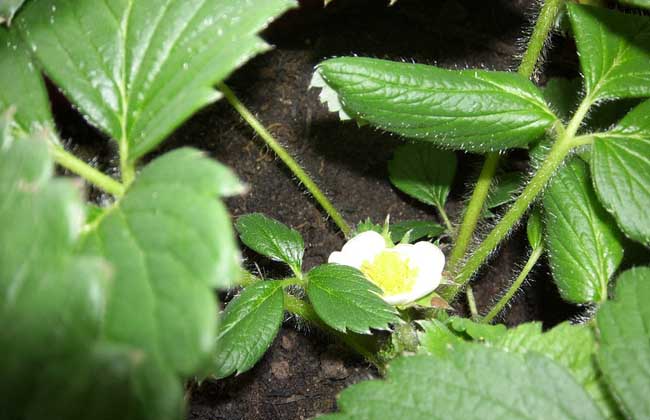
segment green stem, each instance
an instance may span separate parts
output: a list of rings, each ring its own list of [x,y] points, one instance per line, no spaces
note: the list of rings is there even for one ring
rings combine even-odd
[[[442,219],[448,232],[452,235],[453,235],[455,230],[445,210],[444,205],[439,205],[441,206],[437,206],[437,208]]]
[[[559,137],[554,143],[542,165],[518,198],[512,205],[503,217],[490,233],[474,252],[463,267],[457,274],[455,280],[456,285],[450,287],[443,292],[442,297],[449,302],[455,297],[457,293],[471,278],[493,251],[507,235],[514,225],[518,222],[546,185],[569,153],[575,146],[574,137],[592,104],[591,97],[586,97],[581,104],[565,130],[558,125]]]
[[[134,163],[130,161],[129,156],[128,143],[125,138],[120,141],[119,151],[120,159],[120,168],[122,183],[127,186],[131,184],[135,178],[135,167]]]
[[[543,246],[539,246],[533,250],[527,262],[518,276],[505,294],[481,321],[484,323],[489,323],[499,314],[512,298],[519,289],[528,275],[535,265],[543,253]]]
[[[463,258],[472,239],[477,224],[481,217],[483,208],[489,194],[489,190],[499,162],[500,156],[496,151],[488,154],[471,198],[469,202],[449,261],[448,270],[453,272],[459,261]],[[549,33],[565,0],[547,0],[541,9],[528,45],[518,69],[518,73],[528,78],[532,76]]]
[[[217,86],[228,101],[233,107],[242,117],[257,133],[304,185],[313,196],[323,209],[332,219],[346,237],[350,234],[351,229],[342,216],[315,183],[312,179],[290,155],[286,150],[253,115],[237,97],[231,89],[222,83]]]
[[[532,34],[518,70],[520,74],[530,77],[535,70],[536,66],[549,34],[563,5],[566,0],[546,0],[540,11]]]
[[[368,349],[368,344],[362,341],[363,336],[343,333],[333,329],[325,324],[316,313],[311,305],[305,301],[285,292],[284,297],[284,309],[302,318],[306,321],[317,326],[325,331],[330,333],[335,336],[356,352],[362,356],[371,363],[381,370],[385,367],[379,358],[375,355],[373,351]],[[370,335],[367,339],[373,339]]]
[[[448,265],[447,270],[451,272],[455,270],[457,264],[464,256],[472,240],[475,229],[483,211],[484,205],[489,193],[490,187],[497,169],[500,157],[498,153],[490,153],[487,156],[471,197],[466,209],[460,229],[456,238],[455,244],[452,250]]]
[[[121,197],[125,191],[125,187],[117,181],[94,168],[72,154],[68,152],[61,146],[56,144],[52,144],[51,148],[54,159],[58,164],[66,168],[72,172],[80,176],[90,183],[111,194],[117,197]]]
[[[467,298],[468,305],[470,310],[471,318],[475,320],[479,319],[479,315],[478,312],[474,295],[472,287],[468,285],[466,294]]]

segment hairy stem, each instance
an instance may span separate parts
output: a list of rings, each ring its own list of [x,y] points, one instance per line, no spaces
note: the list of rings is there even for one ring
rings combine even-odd
[[[470,310],[471,318],[475,320],[479,319],[479,316],[476,304],[476,301],[471,286],[469,286],[468,285],[466,294],[467,298],[468,305]]]
[[[117,197],[121,197],[125,191],[125,187],[119,182],[94,168],[88,164],[67,151],[61,146],[57,144],[53,144],[51,148],[54,159],[58,164],[78,175],[90,183],[110,194]]]
[[[439,205],[441,206],[437,206],[437,208],[445,226],[449,234],[453,236],[455,229],[448,216],[448,215],[445,210],[444,205]]]
[[[347,334],[333,329],[322,322],[320,318],[309,303],[290,294],[285,291],[284,298],[284,306],[286,310],[302,318],[306,321],[314,325],[335,336],[353,350],[362,356],[371,363],[381,370],[385,367],[383,362],[376,356],[373,350],[370,350],[368,340],[372,340],[371,336],[366,337],[350,333]]]
[[[450,257],[447,270],[453,273],[457,264],[464,256],[472,240],[474,232],[478,222],[481,217],[483,210],[500,158],[498,153],[490,153],[487,156],[470,200],[466,208],[464,218],[456,239],[455,244]]]
[[[533,250],[521,272],[519,274],[506,293],[506,294],[501,297],[497,303],[489,312],[486,316],[481,319],[481,322],[486,323],[490,323],[504,308],[520,288],[524,281],[539,259],[542,255],[544,249],[542,245]]]
[[[561,9],[566,0],[546,0],[539,13],[533,32],[529,41],[518,70],[520,74],[530,77],[534,72],[549,34]]]
[[[487,155],[477,183],[469,202],[451,255],[448,270],[453,272],[457,264],[464,256],[471,242],[477,224],[488,196],[490,187],[497,169],[500,157],[496,151]],[[546,0],[541,9],[528,45],[517,72],[526,77],[530,78],[534,72],[542,50],[558,14],[566,0]]]
[[[494,250],[508,234],[514,225],[518,223],[529,207],[536,199],[546,186],[548,182],[562,164],[571,150],[578,145],[575,141],[575,135],[592,104],[592,97],[585,97],[565,130],[558,123],[556,125],[560,134],[545,159],[542,165],[518,198],[495,227],[474,252],[457,274],[455,280],[456,285],[448,288],[443,292],[442,297],[449,301],[453,299],[457,293],[472,277]]]
[[[242,117],[276,154],[307,189],[313,196],[323,209],[332,219],[346,237],[350,234],[351,229],[337,209],[333,205],[312,179],[290,155],[287,151],[268,131],[259,120],[257,120],[254,116],[237,97],[229,87],[222,83],[218,85],[218,89],[222,92],[227,100]]]

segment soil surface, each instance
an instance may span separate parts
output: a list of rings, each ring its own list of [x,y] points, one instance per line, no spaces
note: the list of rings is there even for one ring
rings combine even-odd
[[[521,37],[538,2],[530,0],[400,0],[391,8],[382,0],[336,0],[324,10],[320,0],[309,0],[273,24],[263,35],[276,48],[250,62],[229,79],[228,84],[320,185],[348,221],[355,224],[367,218],[380,223],[389,213],[392,221],[438,218],[433,208],[419,204],[390,186],[386,166],[393,150],[402,140],[366,127],[360,129],[353,123],[342,123],[319,102],[317,91],[307,90],[314,66],[325,58],[352,54],[438,65],[447,68],[480,67],[497,70],[515,70],[521,49]],[[335,410],[335,396],[348,385],[377,375],[375,370],[324,335],[295,320],[289,320],[261,362],[248,373],[221,381],[208,381],[191,390],[188,419],[303,419]],[[343,245],[342,235],[282,164],[224,100],[201,111],[179,129],[156,154],[181,146],[194,146],[232,167],[251,188],[246,195],[228,201],[233,216],[260,211],[302,232],[306,242],[305,265],[307,269],[326,261],[328,254]],[[579,314],[577,309],[562,303],[549,277],[548,268],[542,263],[501,321],[511,325],[538,319],[548,327]],[[487,308],[495,295],[509,283],[528,253],[524,233],[516,231],[473,284],[479,308]],[[53,98],[64,137],[84,140],[70,145],[78,154],[96,162],[103,170],[111,170],[114,149],[58,98]],[[480,169],[482,157],[458,152],[459,172],[447,208],[452,219],[458,220],[463,203]],[[577,65],[572,43],[556,37],[544,74],[571,75]],[[283,268],[247,251],[246,266],[266,276],[284,276]],[[526,154],[514,153],[512,167],[527,171]],[[463,302],[455,304],[459,313],[467,311]]]

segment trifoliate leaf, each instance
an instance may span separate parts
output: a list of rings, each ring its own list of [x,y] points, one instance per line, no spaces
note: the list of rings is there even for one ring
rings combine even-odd
[[[395,309],[380,297],[381,289],[366,279],[360,271],[352,267],[334,264],[325,264],[312,269],[307,276],[308,281],[307,292],[308,296],[316,313],[326,324],[335,329],[343,332],[350,331],[363,334],[370,334],[370,329],[388,329],[389,324],[399,320]]]
[[[612,213],[621,228],[629,237],[650,247],[650,215],[648,211],[650,207],[650,188],[647,183],[650,178],[650,101],[646,101],[634,109],[612,130],[596,137],[593,144],[591,166],[595,188],[606,209]]]
[[[346,57],[324,61],[318,66],[317,74],[326,84],[325,92],[335,92],[343,111],[352,117],[388,131],[410,138],[432,142],[449,148],[480,152],[491,151],[523,146],[540,137],[552,126],[556,119],[545,103],[541,93],[526,77],[513,73],[476,70],[453,71],[425,65],[411,64],[366,58]]]
[[[302,264],[302,260],[304,252],[304,244],[303,239],[299,232],[273,219],[267,217],[259,213],[254,213],[238,217],[235,226],[243,243],[250,248],[259,253],[270,258],[275,261],[283,262],[292,267],[295,272],[300,272]]]
[[[386,379],[359,383],[345,390],[340,396],[337,404],[342,413],[320,417],[326,419],[378,420],[407,417],[411,420],[450,419],[587,419],[604,419],[598,409],[585,392],[566,370],[548,358],[532,353],[521,355],[476,345],[472,346],[462,346],[445,358],[430,356],[413,356],[396,359],[389,367]]]
[[[650,307],[647,303],[650,298],[650,268],[642,267],[626,271],[618,279],[614,301],[606,302],[597,313],[597,324],[600,332],[601,342],[598,360],[612,391],[620,403],[626,418],[641,419],[650,417],[650,401],[647,397],[650,392],[650,345],[648,327],[650,323]]]
[[[392,184],[406,194],[424,203],[440,208],[444,208],[456,171],[457,162],[455,153],[437,148],[427,144],[408,144],[398,147],[395,151],[393,159],[388,164],[389,178]]]
[[[86,0],[81,2],[68,0],[40,0],[29,2],[14,22],[49,76],[92,124],[101,129],[119,143],[122,157],[134,161],[152,149],[196,110],[216,100],[222,95],[211,87],[254,55],[268,48],[267,44],[255,34],[276,17],[294,4],[293,0],[267,0],[260,2],[233,0],[109,0]]]
[[[588,167],[581,159],[573,158],[566,166],[561,169],[549,185],[543,200],[546,230],[546,244],[549,254],[549,260],[555,281],[563,298],[571,302],[578,303],[602,302],[607,299],[607,290],[609,281],[622,260],[623,250],[620,233],[610,217],[600,204],[592,187]]]
[[[218,378],[222,378],[236,372],[237,374],[247,371],[257,362],[271,345],[280,327],[284,312],[282,283],[278,281],[261,281],[249,286],[239,295],[229,303],[223,315],[217,345],[217,350],[214,363],[213,375]]]
[[[567,8],[575,36],[585,83],[586,93],[592,104],[599,100],[650,96],[650,51],[647,46],[650,42],[650,18],[643,16],[626,14],[598,7],[580,5],[568,3]]]
[[[106,313],[105,335],[111,340],[141,348],[149,353],[156,354],[177,373],[190,374],[211,357],[216,340],[217,308],[213,288],[230,286],[238,276],[239,257],[230,220],[224,205],[216,198],[222,190],[218,176],[223,173],[218,164],[202,162],[208,159],[198,152],[190,149],[180,149],[162,156],[145,167],[120,201],[87,236],[86,249],[104,257],[112,265],[114,272],[113,294]],[[159,173],[179,173],[183,182],[170,182],[166,177],[158,178]]]

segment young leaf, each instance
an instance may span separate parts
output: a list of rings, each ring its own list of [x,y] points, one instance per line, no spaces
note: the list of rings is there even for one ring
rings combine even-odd
[[[567,371],[548,358],[532,353],[521,355],[501,351],[483,346],[462,346],[445,358],[438,358],[430,356],[415,356],[396,359],[389,367],[386,380],[361,382],[345,390],[338,399],[338,406],[342,413],[320,417],[324,419],[376,420],[407,417],[412,420],[447,419],[562,419],[604,419],[598,409]]]
[[[417,354],[427,354],[442,358],[448,356],[450,352],[454,351],[460,346],[467,344],[465,340],[455,332],[450,329],[448,325],[441,321],[434,318],[429,320],[420,321],[419,324],[422,329],[418,334],[419,344]]]
[[[399,319],[394,308],[380,298],[381,289],[366,279],[362,273],[355,268],[334,264],[325,264],[312,269],[307,276],[308,280],[307,293],[316,313],[326,324],[335,329],[343,332],[350,331],[362,334],[370,334],[370,329],[388,329],[389,323],[397,322]]]
[[[245,215],[239,217],[235,225],[242,241],[246,246],[259,253],[270,258],[275,261],[283,262],[292,267],[295,272],[300,272],[301,268],[304,251],[304,244],[303,239],[300,233],[273,219],[267,217],[259,213],[254,213]]]
[[[621,262],[623,254],[621,236],[611,218],[599,203],[591,185],[590,175],[586,164],[578,158],[573,158],[554,178],[545,194],[543,202],[546,221],[546,244],[549,251],[549,260],[555,281],[563,298],[571,302],[578,303],[602,302],[607,299],[607,288],[609,280]]]
[[[38,69],[33,63],[28,51],[15,32],[0,28],[0,114],[4,113],[11,107],[16,107],[14,121],[23,131],[28,132],[33,129],[35,125],[52,125],[53,120],[50,111],[49,103],[43,80]]]
[[[409,241],[411,242],[415,242],[423,238],[433,238],[440,235],[446,231],[445,227],[431,221],[410,220],[412,221],[405,221],[396,223],[390,225],[391,240],[395,243],[399,243],[407,232],[410,232]]]
[[[324,61],[319,65],[312,85],[323,88],[323,96],[341,104],[343,111],[355,118],[385,130],[410,138],[429,141],[449,148],[480,152],[492,151],[524,146],[541,136],[557,119],[546,105],[540,91],[525,77],[514,73],[475,70],[453,71],[425,65],[410,64],[365,58],[344,57]]]
[[[650,27],[650,18],[642,16],[621,13],[598,7],[584,6],[568,3],[567,8],[575,36],[585,81],[586,93],[592,103],[605,99],[613,99],[650,96]]]
[[[280,327],[284,312],[282,283],[278,281],[260,281],[248,287],[238,296],[229,303],[223,315],[219,336],[217,342],[217,350],[215,358],[213,375],[218,378],[222,378],[236,372],[237,374],[247,371],[259,360],[272,343]]]
[[[650,215],[648,211],[650,207],[650,189],[648,182],[650,175],[650,101],[646,101],[634,109],[612,130],[595,138],[592,150],[592,171],[595,188],[606,209],[613,214],[624,233],[647,246],[650,246]]]
[[[597,324],[600,331],[601,343],[599,354],[599,363],[617,399],[622,405],[622,409],[627,418],[642,419],[650,417],[650,400],[646,397],[650,392],[650,345],[648,329],[650,322],[650,307],[647,303],[650,298],[650,268],[642,267],[626,271],[618,278],[615,299],[603,305],[597,315]]]
[[[398,147],[395,151],[393,159],[388,164],[389,178],[392,184],[406,194],[424,203],[440,208],[444,208],[456,171],[457,162],[455,153],[439,149],[428,144],[408,144]]]
[[[152,354],[156,354],[176,372],[190,374],[210,356],[216,339],[216,304],[212,288],[227,287],[237,278],[239,257],[229,217],[224,205],[215,198],[222,189],[218,175],[223,173],[217,163],[206,164],[203,154],[189,149],[180,149],[163,155],[145,167],[119,203],[104,217],[96,228],[88,234],[86,248],[102,256],[112,264],[115,276],[112,295],[106,315],[105,335],[111,340],[139,347]],[[165,178],[158,178],[159,173],[177,173],[183,181],[171,182]]]
[[[261,2],[242,2],[238,0],[138,0],[111,1],[95,0],[76,1],[40,0],[30,2],[16,19],[17,26],[49,76],[75,104],[92,124],[100,128],[119,143],[124,158],[134,161],[152,149],[197,109],[218,99],[221,95],[211,87],[252,56],[269,48],[255,33],[265,27],[272,18],[280,14],[295,3],[291,0],[268,0]]]

